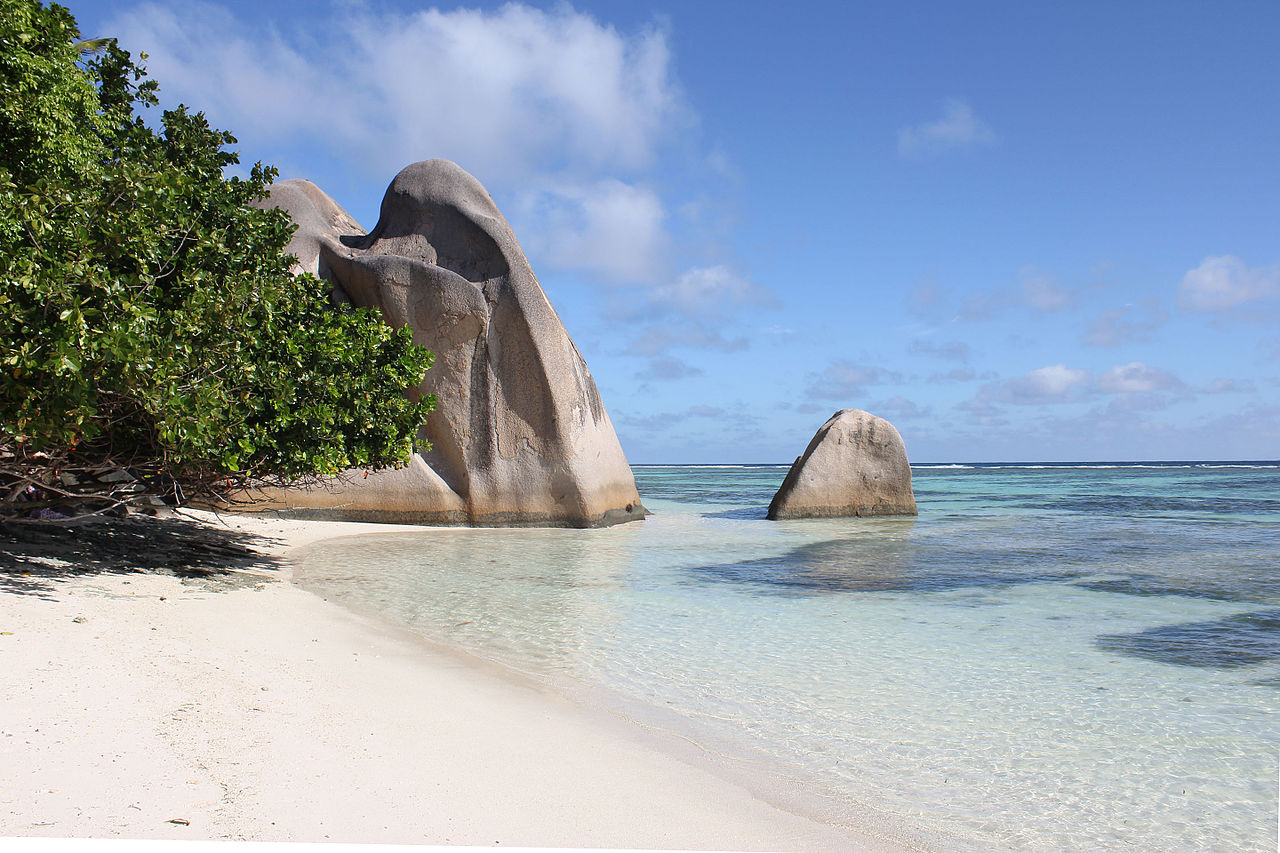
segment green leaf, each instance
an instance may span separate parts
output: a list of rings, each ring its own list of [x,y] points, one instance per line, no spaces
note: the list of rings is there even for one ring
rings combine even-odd
[[[218,477],[252,464],[251,476],[293,479],[358,463],[376,468],[402,464],[434,400],[410,401],[403,392],[418,385],[433,358],[403,330],[391,331],[375,312],[330,308],[328,282],[288,273],[294,259],[284,253],[294,228],[285,213],[250,206],[265,194],[276,170],[257,163],[246,178],[224,178],[224,169],[238,160],[232,135],[210,127],[204,115],[181,108],[164,112],[155,128],[141,120],[139,109],[156,104],[155,84],[114,41],[86,59],[73,46],[82,39],[68,10],[32,0],[0,0],[0,366],[0,452],[20,447],[75,454],[85,464],[128,458],[146,483],[179,483],[187,496],[213,487]],[[14,474],[0,453],[0,488]]]

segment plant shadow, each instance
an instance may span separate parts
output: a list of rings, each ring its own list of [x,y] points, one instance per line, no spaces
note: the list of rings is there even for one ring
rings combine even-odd
[[[62,524],[0,523],[0,593],[24,594],[53,599],[57,581],[97,575],[151,573],[172,575],[218,591],[261,585],[280,567],[280,558],[256,550],[272,541],[266,537],[178,518],[152,518],[103,519]]]

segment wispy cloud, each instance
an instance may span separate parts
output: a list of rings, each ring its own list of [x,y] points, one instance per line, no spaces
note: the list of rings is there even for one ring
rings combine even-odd
[[[973,349],[967,343],[960,341],[934,341],[930,339],[916,339],[911,342],[907,349],[910,354],[924,355],[955,362],[968,362]]]
[[[879,416],[892,420],[913,420],[928,417],[932,414],[932,408],[928,406],[920,406],[914,401],[901,396],[894,396],[886,400],[879,401],[871,405],[867,410]]]
[[[1256,384],[1250,380],[1240,380],[1219,378],[1199,390],[1203,394],[1212,394],[1255,393],[1257,389]]]
[[[1186,310],[1206,312],[1226,311],[1248,303],[1280,296],[1280,266],[1250,267],[1241,259],[1233,255],[1207,256],[1199,266],[1187,272],[1179,285],[1178,305]]]
[[[965,295],[961,300],[956,312],[957,319],[969,322],[986,322],[994,319],[1008,309],[1015,302],[1010,294],[1004,291],[994,290],[980,290]]]
[[[898,135],[898,151],[900,155],[911,157],[938,154],[948,151],[973,149],[994,143],[996,139],[995,133],[973,110],[964,100],[950,99],[943,103],[941,118],[900,129]]]
[[[819,373],[811,374],[805,392],[806,397],[812,400],[822,400],[839,401],[852,405],[856,398],[864,395],[868,387],[894,381],[901,381],[901,375],[877,366],[859,364],[843,360],[832,363]]]
[[[972,368],[968,367],[956,368],[944,373],[938,372],[929,375],[926,381],[930,383],[965,382],[972,381],[981,378],[990,378],[985,375],[981,376]]]
[[[661,381],[667,381],[683,379],[703,375],[703,370],[680,359],[671,357],[652,358],[646,368],[636,373],[635,378],[644,381],[656,380]]]
[[[1073,307],[1077,300],[1076,292],[1060,286],[1053,277],[1034,268],[1028,267],[1021,270],[1021,300],[1024,305],[1039,313],[1057,313]]]
[[[673,350],[709,350],[732,352],[746,349],[751,343],[741,319],[751,310],[776,304],[776,296],[768,289],[758,285],[724,265],[693,267],[664,282],[640,291],[644,296],[614,306],[613,320],[635,331],[623,351],[633,355],[669,358]]]
[[[629,427],[652,431],[661,431],[669,429],[676,425],[695,419],[727,419],[731,414],[721,407],[703,405],[694,405],[684,410],[660,412],[646,415],[641,415],[624,411],[620,412],[618,418],[619,423]],[[735,411],[732,416],[735,423],[759,419],[755,416]]]
[[[1025,266],[1018,271],[1017,282],[955,294],[954,302],[931,280],[918,281],[909,292],[906,302],[906,309],[911,315],[935,323],[946,321],[987,322],[995,320],[1013,310],[1021,309],[1036,314],[1055,314],[1078,308],[1082,288],[1061,285],[1053,275],[1034,266]]]
[[[627,353],[647,357],[667,357],[672,350],[683,349],[703,349],[724,352],[736,352],[748,349],[750,342],[746,335],[727,335],[719,329],[703,324],[677,318],[660,323],[652,323],[642,327],[638,334],[624,349]]]
[[[915,283],[908,295],[906,306],[908,312],[915,316],[932,320],[940,319],[950,311],[947,299],[935,281],[930,277],[925,277]]]
[[[1139,343],[1149,341],[1153,332],[1165,324],[1168,318],[1168,312],[1155,306],[1144,306],[1126,305],[1100,314],[1083,337],[1083,341],[1086,345],[1101,347],[1117,347],[1132,343]]]

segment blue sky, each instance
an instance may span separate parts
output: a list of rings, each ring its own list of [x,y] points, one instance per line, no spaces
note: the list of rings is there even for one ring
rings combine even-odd
[[[166,103],[186,102],[238,136],[242,160],[277,164],[283,177],[309,177],[371,229],[385,185],[404,164],[447,156],[479,177],[511,222],[545,289],[588,362],[631,462],[790,462],[833,411],[866,408],[898,426],[913,462],[1280,458],[1280,21],[1276,2],[922,3],[627,3],[426,5],[406,2],[69,2],[86,36],[117,35],[128,50],[145,51]]]

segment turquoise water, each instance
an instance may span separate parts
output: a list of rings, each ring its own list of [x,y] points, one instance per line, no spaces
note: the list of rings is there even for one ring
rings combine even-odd
[[[599,687],[675,716],[693,735],[768,756],[787,772],[820,785],[840,802],[862,804],[977,847],[1031,850],[1272,850],[1276,843],[1280,716],[1280,463],[1173,463],[1165,465],[917,466],[914,472],[919,518],[765,521],[764,510],[787,469],[779,466],[638,466],[635,479],[652,518],[609,530],[442,530],[348,538],[315,549],[301,562],[297,579],[308,588],[540,678]]]

